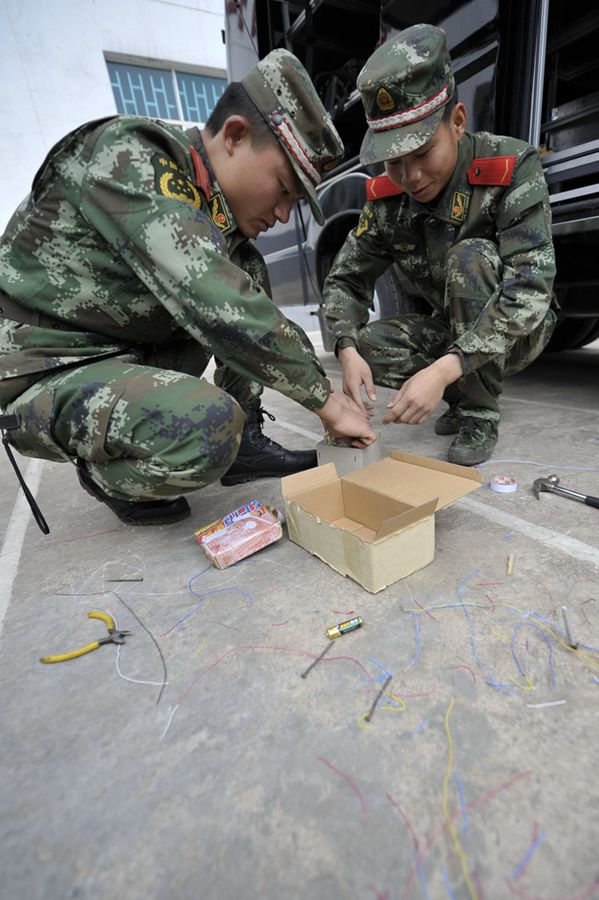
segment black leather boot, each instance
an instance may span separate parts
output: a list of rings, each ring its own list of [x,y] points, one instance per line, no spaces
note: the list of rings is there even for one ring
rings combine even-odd
[[[115,515],[126,524],[143,526],[170,524],[187,518],[190,514],[190,508],[184,496],[173,499],[143,501],[128,501],[112,497],[105,493],[101,487],[93,481],[83,460],[77,460],[77,470],[80,484],[84,490],[94,498],[108,506]]]
[[[263,434],[262,428],[265,413],[273,422],[275,417],[262,409],[259,399],[240,404],[246,415],[246,421],[238,454],[232,466],[221,478],[221,484],[228,486],[248,482],[259,478],[282,477],[317,466],[316,450],[299,451],[286,449]]]

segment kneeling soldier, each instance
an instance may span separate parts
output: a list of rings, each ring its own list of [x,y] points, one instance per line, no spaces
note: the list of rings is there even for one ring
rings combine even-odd
[[[367,183],[367,201],[358,224],[344,244],[324,285],[325,313],[343,371],[344,392],[362,406],[362,384],[371,400],[376,399],[374,383],[398,389],[383,422],[423,423],[443,397],[450,408],[435,424],[437,434],[456,434],[447,454],[451,462],[472,466],[489,458],[496,444],[500,415],[498,402],[505,376],[522,370],[544,350],[556,322],[556,303],[551,292],[555,271],[548,192],[536,149],[510,137],[466,132],[467,110],[458,99],[444,32],[435,26],[413,25],[376,50],[357,77],[369,127],[360,152],[363,164],[384,162],[386,173]],[[408,314],[367,324],[376,280],[394,262],[431,306],[431,315]]]

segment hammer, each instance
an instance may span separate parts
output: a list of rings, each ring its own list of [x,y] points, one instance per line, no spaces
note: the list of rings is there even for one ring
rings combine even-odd
[[[550,476],[536,479],[533,484],[533,492],[537,500],[539,500],[540,491],[548,491],[564,495],[583,502],[588,505],[599,509],[599,498],[559,486],[559,477],[555,474]]]

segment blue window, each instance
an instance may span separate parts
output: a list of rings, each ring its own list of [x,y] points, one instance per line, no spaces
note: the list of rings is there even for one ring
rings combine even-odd
[[[222,95],[227,85],[226,79],[192,73],[154,67],[106,61],[118,112],[122,114],[140,115],[176,121],[206,123],[218,100]]]
[[[226,88],[227,82],[223,79],[180,72],[176,72],[179,93],[184,120],[205,123],[208,119],[214,107]]]

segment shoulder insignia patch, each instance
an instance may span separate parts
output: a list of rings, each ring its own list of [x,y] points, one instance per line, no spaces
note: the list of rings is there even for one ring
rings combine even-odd
[[[469,195],[463,192],[455,190],[453,195],[451,205],[451,220],[462,223],[465,220],[469,202]]]
[[[358,238],[363,234],[368,231],[373,215],[373,211],[367,207],[364,207],[361,213],[358,224],[355,230],[355,237]]]
[[[382,175],[366,180],[366,191],[368,200],[375,200],[397,195],[401,194],[405,191],[399,187],[386,175]]]
[[[176,163],[162,154],[157,153],[152,156],[152,163],[155,174],[155,183],[157,191],[164,196],[186,202],[197,208],[202,207],[202,195],[189,178],[187,173],[180,168]]]
[[[497,157],[479,158],[475,158],[470,165],[468,169],[468,179],[471,184],[476,185],[499,186],[506,186],[510,184],[514,167],[516,162],[516,156],[495,156]]]
[[[221,192],[218,192],[211,196],[209,204],[210,215],[215,225],[222,231],[227,230],[230,226],[230,222]]]

